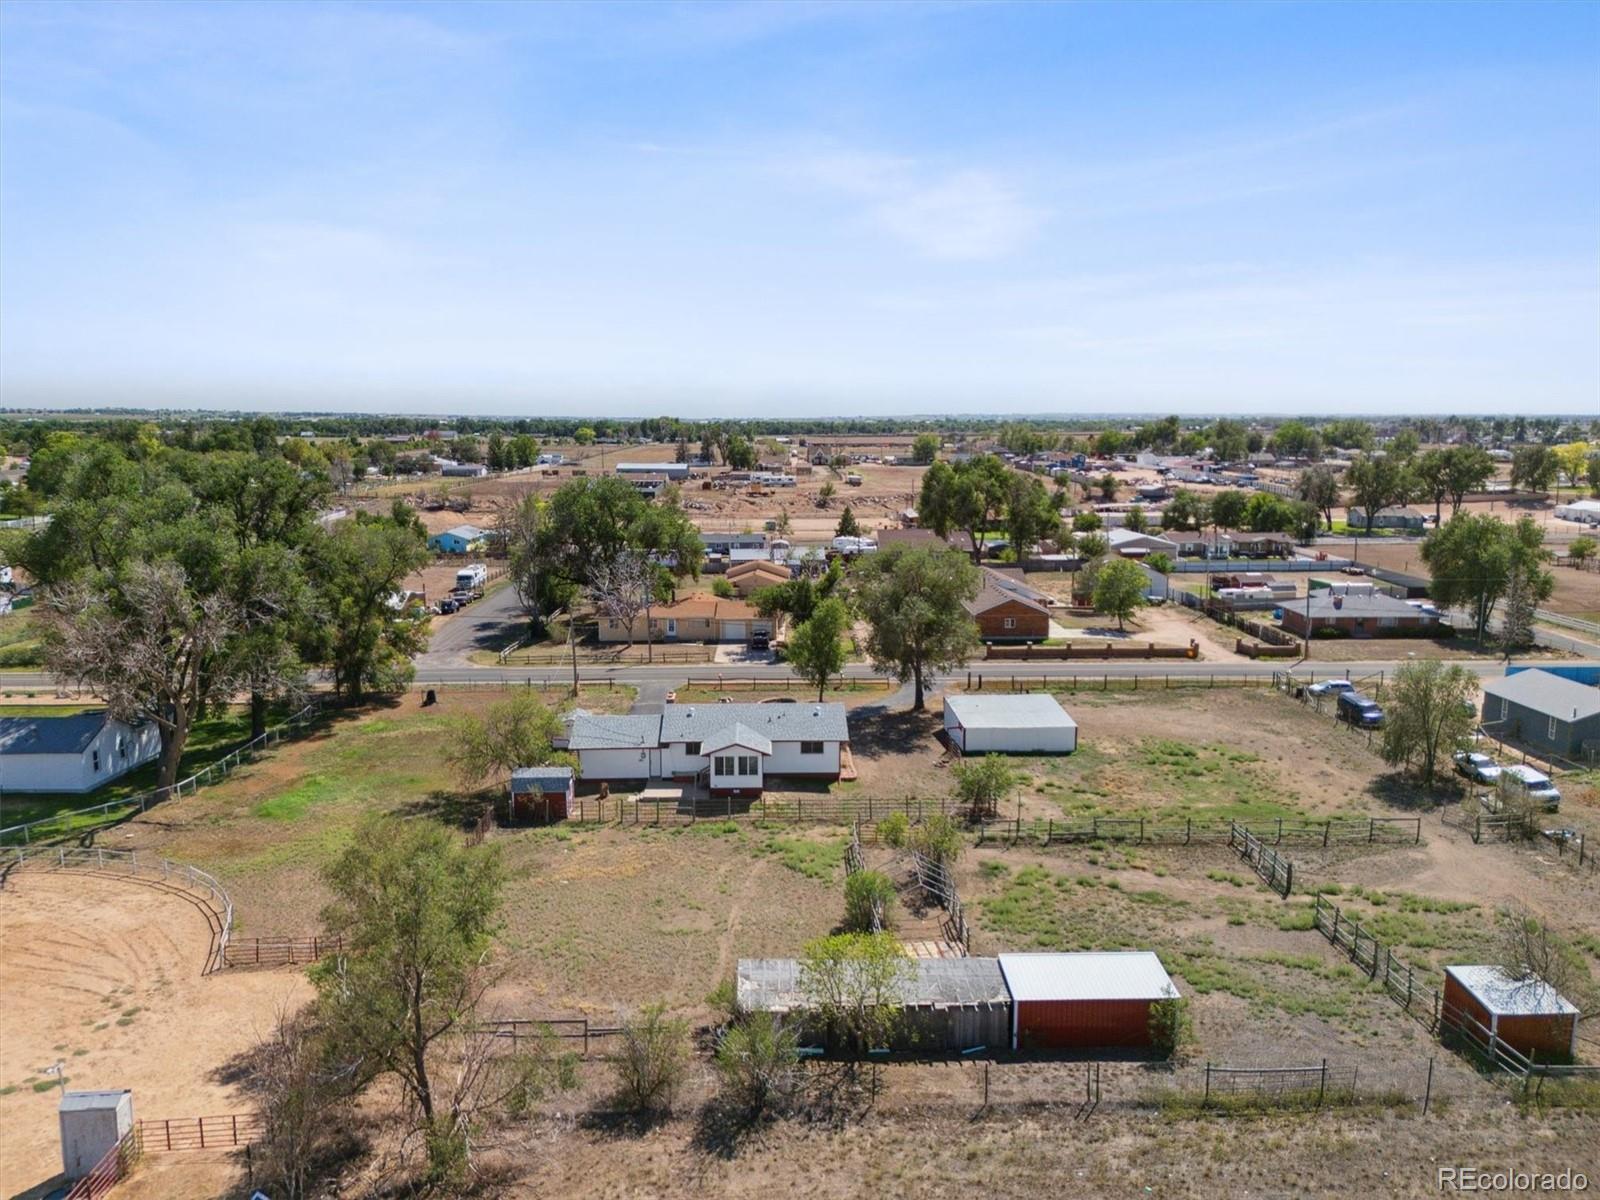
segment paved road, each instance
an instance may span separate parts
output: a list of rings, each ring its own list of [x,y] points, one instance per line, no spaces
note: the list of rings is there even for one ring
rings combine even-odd
[[[508,583],[500,583],[490,589],[483,598],[452,617],[440,621],[431,637],[428,650],[416,660],[419,670],[470,666],[469,656],[472,651],[501,648],[526,627],[526,619],[514,588]]]

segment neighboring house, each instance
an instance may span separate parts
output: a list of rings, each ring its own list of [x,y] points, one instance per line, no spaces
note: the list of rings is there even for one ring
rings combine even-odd
[[[690,468],[688,463],[664,462],[647,463],[626,462],[616,464],[614,469],[616,474],[622,476],[663,476],[672,480],[683,480],[689,478]]]
[[[1462,1032],[1485,1051],[1493,1038],[1522,1054],[1542,1061],[1574,1059],[1577,1052],[1577,1025],[1581,1011],[1538,975],[1514,980],[1498,965],[1446,965],[1439,1024]]]
[[[747,642],[755,635],[774,636],[778,619],[762,617],[753,606],[744,601],[697,595],[669,604],[652,607],[649,619],[649,640],[660,642]],[[642,612],[634,620],[631,640],[627,627],[618,619],[601,617],[598,622],[598,639],[603,643],[646,641],[646,617]]]
[[[509,786],[507,816],[508,822],[565,820],[568,816],[573,798],[575,774],[573,768],[560,766],[517,768],[512,774]]]
[[[1403,506],[1391,506],[1378,509],[1373,515],[1372,528],[1422,532],[1426,524],[1425,515],[1419,510]],[[1347,512],[1347,526],[1352,529],[1365,529],[1367,524],[1365,510],[1359,506],[1351,506]]]
[[[1483,682],[1482,725],[1496,735],[1562,758],[1580,758],[1586,749],[1600,747],[1600,689],[1538,669],[1530,669]]]
[[[129,723],[111,718],[105,710],[98,710],[57,717],[0,717],[0,792],[87,793],[156,758],[160,751],[160,733],[154,722]]]
[[[478,552],[483,547],[487,534],[485,530],[469,524],[464,524],[430,536],[428,540],[429,548],[438,553],[461,555]]]
[[[1179,552],[1179,543],[1169,537],[1145,532],[1137,532],[1122,528],[1112,528],[1105,534],[1111,551],[1123,557],[1142,557],[1159,552],[1174,558]]]
[[[992,643],[1013,642],[1040,642],[1048,638],[1050,621],[1048,608],[1035,600],[991,584],[983,588],[973,600],[964,603],[964,607],[977,623],[981,640]]]
[[[440,472],[441,476],[475,478],[488,476],[489,472],[487,465],[479,463],[471,463],[453,462],[441,466]]]
[[[1053,696],[1038,694],[1001,695],[946,695],[943,704],[943,726],[949,742],[964,754],[1001,753],[1046,754],[1071,753],[1077,749],[1077,725]]]
[[[1373,637],[1383,631],[1427,637],[1436,632],[1438,621],[1436,617],[1419,609],[1396,597],[1380,592],[1362,595],[1331,595],[1328,589],[1320,589],[1309,594],[1304,603],[1298,600],[1284,604],[1282,623],[1284,630],[1301,637],[1314,636],[1317,630],[1338,629],[1353,637]]]
[[[772,557],[768,551],[768,535],[764,532],[751,531],[738,533],[723,533],[701,532],[701,541],[706,553],[730,556],[737,551],[759,551],[758,557]]]
[[[788,582],[793,576],[786,566],[766,560],[754,560],[738,563],[729,567],[725,575],[740,598],[748,599],[756,590]]]
[[[1555,518],[1587,524],[1588,525],[1600,525],[1600,500],[1585,499],[1558,505],[1554,511]]]
[[[1164,536],[1177,544],[1180,556],[1224,559],[1238,557],[1249,558],[1290,557],[1293,547],[1293,539],[1282,533],[1239,531],[1196,531],[1163,530]]]
[[[837,703],[753,704],[665,704],[660,715],[604,716],[575,713],[568,748],[579,756],[581,778],[588,780],[669,778],[704,783],[714,795],[759,795],[770,776],[831,780],[839,778],[844,747],[850,740],[845,706]]]

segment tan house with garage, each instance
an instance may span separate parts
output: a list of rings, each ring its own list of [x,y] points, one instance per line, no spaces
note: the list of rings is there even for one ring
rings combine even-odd
[[[753,606],[742,600],[732,600],[697,594],[670,604],[652,607],[649,618],[649,639],[658,643],[683,642],[746,642],[756,635],[775,636],[776,620],[761,616]],[[634,621],[631,640],[624,622],[602,616],[598,623],[598,639],[603,643],[646,641],[646,619],[642,612]]]
[[[759,589],[789,582],[793,575],[786,566],[769,560],[759,559],[739,563],[732,566],[726,571],[726,577],[740,598],[747,598]]]

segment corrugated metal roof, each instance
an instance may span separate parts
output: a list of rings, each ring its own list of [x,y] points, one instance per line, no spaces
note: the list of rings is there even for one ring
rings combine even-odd
[[[1018,1002],[1068,1000],[1155,1000],[1179,994],[1156,954],[1147,950],[1112,952],[1038,953],[1001,954],[998,961],[1011,995]]]
[[[571,767],[559,766],[539,766],[541,767],[518,768],[511,773],[511,791],[534,790],[546,783],[554,783],[561,790],[574,779],[574,772]]]
[[[57,717],[0,717],[0,755],[40,755],[80,754],[103,728],[108,719],[108,711],[98,710]]]
[[[945,708],[954,714],[963,727],[971,729],[1076,728],[1076,723],[1052,696],[1039,694],[985,696],[965,695],[944,697]]]
[[[1544,980],[1536,976],[1514,980],[1498,965],[1463,965],[1445,967],[1446,974],[1453,977],[1491,1013],[1497,1015],[1560,1015],[1575,1014],[1580,1011]]]
[[[1580,720],[1600,713],[1600,690],[1542,670],[1530,669],[1484,682],[1483,689],[1486,695],[1507,699],[1562,721]]]
[[[770,755],[772,751],[772,741],[757,733],[741,722],[735,723],[704,740],[701,749],[701,754],[712,754],[718,751],[732,747],[736,747],[755,750],[764,755]]]
[[[797,703],[666,704],[661,719],[660,737],[663,744],[682,742],[705,742],[736,723],[773,741],[817,740],[846,742],[850,739],[845,705],[834,702],[819,703],[805,701]]]
[[[568,745],[569,750],[633,749],[652,748],[660,745],[661,716],[657,715],[601,715],[585,713],[574,713]]]
[[[901,1003],[909,1006],[932,1007],[1009,1003],[1010,997],[997,959],[991,958],[908,959],[914,970],[902,988]],[[748,959],[737,962],[736,991],[738,1006],[745,1011],[787,1012],[806,1009],[808,1003],[800,988],[800,963],[794,959]]]

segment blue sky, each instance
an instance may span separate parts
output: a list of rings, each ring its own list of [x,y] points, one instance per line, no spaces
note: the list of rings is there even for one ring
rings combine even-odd
[[[505,413],[860,414],[919,412],[1600,412],[1600,4],[564,5],[7,3],[0,7],[0,403],[176,405]]]

